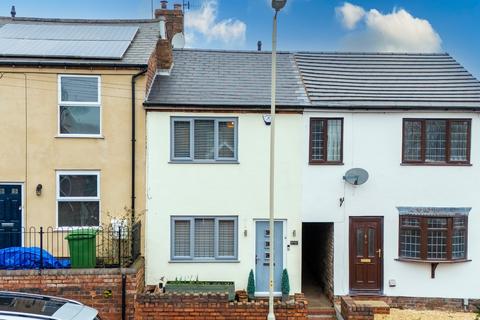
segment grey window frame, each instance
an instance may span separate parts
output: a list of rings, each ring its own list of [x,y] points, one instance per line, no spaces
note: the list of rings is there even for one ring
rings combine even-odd
[[[178,163],[184,162],[189,163],[234,163],[238,162],[238,117],[171,117],[170,130],[170,161]],[[194,138],[194,120],[210,120],[214,121],[214,159],[194,159],[194,147],[195,143]],[[235,126],[234,135],[234,139],[235,143],[234,148],[234,157],[231,158],[219,157],[218,153],[219,149],[218,142],[219,144],[219,122],[233,122]],[[174,127],[174,123],[178,121],[181,122],[190,122],[190,157],[175,157],[174,150],[175,150]]]
[[[170,239],[170,243],[171,261],[183,261],[206,262],[211,262],[234,261],[238,260],[238,216],[171,216]],[[195,246],[195,219],[214,219],[215,230],[214,233],[214,257],[210,258],[200,257],[202,258],[195,258],[194,254]],[[218,253],[219,221],[234,221],[234,256],[220,256]],[[174,250],[175,246],[175,221],[190,221],[190,256],[175,256]]]

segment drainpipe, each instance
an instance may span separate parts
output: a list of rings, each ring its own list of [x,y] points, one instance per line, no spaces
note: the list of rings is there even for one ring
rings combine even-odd
[[[135,219],[135,200],[136,196],[135,191],[135,180],[136,174],[135,170],[136,158],[135,148],[136,136],[136,111],[135,113],[136,105],[135,100],[136,100],[135,96],[135,92],[136,82],[137,78],[141,76],[147,72],[146,68],[132,76],[131,83],[131,111],[132,115],[131,117],[132,121],[131,128],[132,132],[131,133],[131,221],[133,226]]]

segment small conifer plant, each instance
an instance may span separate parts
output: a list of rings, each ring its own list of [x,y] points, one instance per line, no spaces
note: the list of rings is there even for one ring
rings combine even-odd
[[[248,281],[247,290],[248,296],[250,300],[253,300],[255,295],[255,283],[253,270],[252,271],[251,269],[248,277]]]

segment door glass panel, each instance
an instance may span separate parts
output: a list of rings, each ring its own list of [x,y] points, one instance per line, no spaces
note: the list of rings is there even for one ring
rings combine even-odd
[[[364,253],[363,249],[364,247],[364,230],[360,228],[359,227],[356,231],[356,253],[357,257],[363,257]]]
[[[368,256],[370,257],[374,257],[375,255],[375,229],[371,228],[369,228],[368,231]]]
[[[0,195],[6,194],[5,193],[5,189],[4,188],[0,188]]]

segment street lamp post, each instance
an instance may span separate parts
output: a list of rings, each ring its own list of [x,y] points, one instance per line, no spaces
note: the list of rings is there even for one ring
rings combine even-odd
[[[273,21],[272,44],[271,91],[271,107],[270,152],[270,172],[269,195],[269,238],[270,248],[269,271],[269,311],[267,319],[270,320],[275,320],[274,307],[274,229],[274,201],[275,163],[274,159],[275,147],[275,129],[276,97],[276,53],[277,31],[277,17],[278,13],[285,5],[287,0],[272,0],[272,7],[275,11]]]

